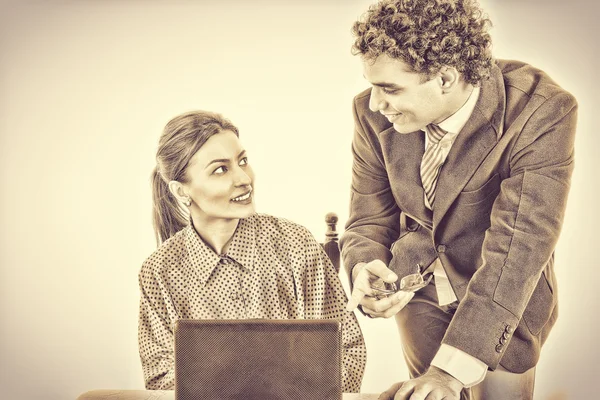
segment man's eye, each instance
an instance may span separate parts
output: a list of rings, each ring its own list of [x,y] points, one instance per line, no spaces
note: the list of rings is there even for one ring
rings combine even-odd
[[[213,174],[225,174],[223,173],[227,172],[227,167],[223,166],[221,166],[219,167],[213,171]]]
[[[244,157],[240,160],[239,165],[242,166],[247,165],[248,163],[248,158],[246,157]]]
[[[398,89],[394,89],[382,88],[382,91],[387,94],[391,94],[390,95],[399,93],[400,90]]]

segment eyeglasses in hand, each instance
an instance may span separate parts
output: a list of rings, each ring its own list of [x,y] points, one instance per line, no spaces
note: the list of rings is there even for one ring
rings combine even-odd
[[[416,264],[417,272],[403,277],[400,282],[400,291],[411,292],[416,292],[429,284],[433,278],[433,274],[429,274],[426,280],[421,273],[421,268],[420,264]],[[396,283],[384,283],[384,287],[370,287],[376,293],[376,297],[380,298],[388,296],[398,292],[398,288]]]

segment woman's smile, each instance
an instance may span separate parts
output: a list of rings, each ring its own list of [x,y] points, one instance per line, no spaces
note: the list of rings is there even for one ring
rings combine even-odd
[[[231,199],[230,201],[237,204],[247,205],[252,203],[252,189],[251,187],[248,191],[241,195]]]

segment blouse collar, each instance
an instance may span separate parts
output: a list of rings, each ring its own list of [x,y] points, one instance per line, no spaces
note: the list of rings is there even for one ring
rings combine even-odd
[[[185,243],[188,255],[189,267],[197,273],[202,284],[206,283],[215,267],[221,262],[225,264],[232,262],[239,264],[248,270],[252,272],[254,262],[256,247],[256,228],[252,217],[246,218],[240,220],[225,254],[219,255],[209,246],[205,243],[196,231],[191,224],[184,228]]]

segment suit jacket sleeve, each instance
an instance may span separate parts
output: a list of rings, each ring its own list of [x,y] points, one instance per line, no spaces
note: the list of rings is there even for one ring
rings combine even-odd
[[[502,181],[500,192],[493,205],[491,216],[491,224],[485,235],[482,248],[482,263],[471,279],[466,292],[444,337],[443,342],[466,352],[486,363],[492,369],[496,368],[502,356],[503,349],[508,343],[498,346],[499,342],[510,340],[512,334],[521,320],[526,307],[530,302],[541,301],[532,295],[538,285],[548,285],[543,271],[553,255],[563,220],[573,167],[574,153],[574,142],[577,108],[575,99],[565,91],[542,100],[518,135],[510,152],[510,175]],[[532,331],[533,336],[540,333]]]
[[[400,211],[392,194],[384,162],[380,144],[372,141],[371,136],[365,131],[372,128],[368,124],[363,122],[358,114],[355,100],[353,111],[355,123],[355,129],[352,146],[353,162],[350,212],[344,233],[340,241],[343,262],[349,273],[358,262],[367,262],[377,259],[382,260],[387,266],[392,258],[390,247],[399,235],[400,226],[399,221]]]

